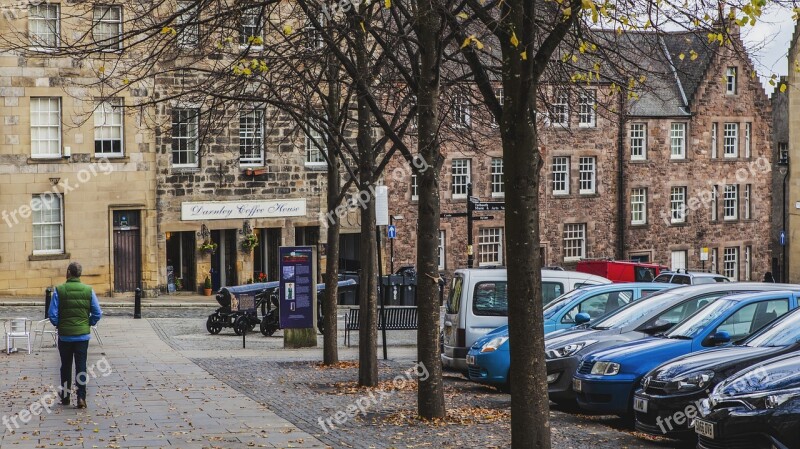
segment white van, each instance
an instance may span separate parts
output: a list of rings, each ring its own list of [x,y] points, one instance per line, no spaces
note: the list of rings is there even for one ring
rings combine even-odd
[[[506,269],[460,269],[455,271],[446,305],[443,334],[443,351],[441,358],[443,365],[454,369],[466,371],[466,354],[475,341],[493,329],[507,324],[507,292],[506,287],[507,273]],[[585,285],[595,285],[612,283],[608,279],[587,273],[542,269],[542,294],[544,305],[567,292]],[[479,311],[475,309],[473,299],[478,289],[483,297],[491,297],[494,304],[490,307],[484,307]]]

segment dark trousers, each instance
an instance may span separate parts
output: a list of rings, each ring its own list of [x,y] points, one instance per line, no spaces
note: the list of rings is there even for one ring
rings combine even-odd
[[[75,365],[77,392],[78,399],[86,399],[86,383],[88,382],[87,363],[87,357],[89,341],[68,342],[59,340],[58,345],[61,361],[61,366],[60,373],[62,390],[61,397],[69,399],[72,386],[73,360]]]

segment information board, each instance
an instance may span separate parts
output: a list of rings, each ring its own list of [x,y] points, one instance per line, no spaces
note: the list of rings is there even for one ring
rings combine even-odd
[[[314,298],[316,293],[315,268],[316,257],[313,247],[307,246],[299,247],[281,247],[279,251],[279,263],[281,275],[280,282],[280,321],[282,329],[301,329],[314,327]]]

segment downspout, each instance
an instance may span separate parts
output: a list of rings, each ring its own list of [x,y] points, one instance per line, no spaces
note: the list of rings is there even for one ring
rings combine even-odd
[[[627,115],[627,111],[625,108],[625,101],[622,91],[618,95],[618,100],[619,120],[617,136],[617,231],[616,260],[625,260],[625,227],[626,219],[624,174],[625,160],[625,134]]]

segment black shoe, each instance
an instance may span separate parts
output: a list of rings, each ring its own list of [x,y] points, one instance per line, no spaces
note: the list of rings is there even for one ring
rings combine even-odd
[[[76,409],[77,408],[79,409],[83,409],[87,408],[87,405],[85,399],[79,398],[78,397]]]
[[[61,404],[64,405],[70,405],[70,399],[69,397],[65,397],[61,399]]]

